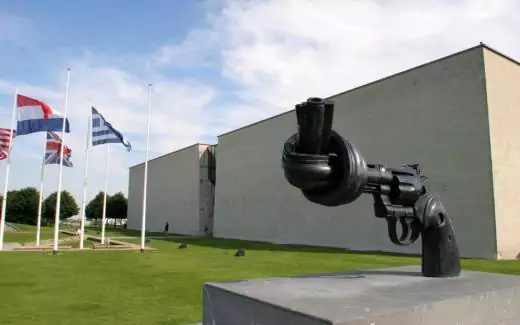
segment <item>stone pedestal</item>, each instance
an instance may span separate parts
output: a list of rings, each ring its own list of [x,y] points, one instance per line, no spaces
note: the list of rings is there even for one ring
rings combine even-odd
[[[365,270],[355,272],[294,277],[273,278],[245,281],[205,284],[203,291],[203,325],[321,325],[326,324],[347,325],[520,325],[520,276],[515,276],[466,271],[456,278],[426,278],[421,276],[419,267],[412,266],[385,269]]]

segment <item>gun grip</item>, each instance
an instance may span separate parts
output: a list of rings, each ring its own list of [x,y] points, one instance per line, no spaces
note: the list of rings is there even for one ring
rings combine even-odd
[[[422,272],[425,277],[456,277],[460,275],[461,269],[459,248],[456,241],[454,229],[450,219],[438,198],[432,197],[427,204],[425,211],[425,226],[422,232]],[[433,220],[437,221],[433,224],[428,224]]]

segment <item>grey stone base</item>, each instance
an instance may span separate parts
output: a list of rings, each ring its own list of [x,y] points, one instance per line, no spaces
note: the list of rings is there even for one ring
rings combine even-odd
[[[465,271],[457,278],[426,278],[421,276],[419,267],[412,266],[386,269],[368,270],[349,273],[316,275],[301,277],[271,278],[267,279],[221,283],[207,283],[203,289],[203,325],[320,325],[327,324],[350,325],[520,325],[520,276],[514,276]]]

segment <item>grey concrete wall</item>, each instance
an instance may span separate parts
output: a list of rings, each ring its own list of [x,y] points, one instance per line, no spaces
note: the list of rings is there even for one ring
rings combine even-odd
[[[489,119],[491,138],[492,166],[493,164],[496,225],[498,248],[498,257],[502,259],[514,259],[520,257],[520,210],[518,205],[519,197],[518,192],[520,181],[520,172],[519,168],[520,158],[520,73],[520,65],[487,49],[484,52],[487,87],[487,95],[489,110]]]
[[[197,144],[149,161],[148,168],[147,214],[146,227],[147,231],[163,231],[165,222],[169,222],[169,232],[174,233],[196,235],[200,234],[199,207],[200,169],[199,165],[200,153],[199,145]],[[144,163],[130,168],[128,210],[128,229],[141,229],[142,202],[143,190]]]
[[[496,239],[494,229],[494,211],[490,152],[487,116],[483,54],[482,48],[476,48],[336,96],[336,113],[333,128],[355,143],[368,162],[398,166],[411,163],[419,163],[429,178],[433,189],[439,192],[455,225],[462,255],[466,257],[496,258]],[[284,141],[297,130],[295,113],[291,112],[219,137],[216,192],[215,197],[215,236],[275,242],[338,246],[358,250],[375,250],[420,253],[420,241],[409,247],[398,247],[390,243],[387,235],[386,222],[373,217],[371,197],[365,196],[350,205],[334,208],[328,208],[308,203],[299,192],[285,181],[281,165],[281,151]]]

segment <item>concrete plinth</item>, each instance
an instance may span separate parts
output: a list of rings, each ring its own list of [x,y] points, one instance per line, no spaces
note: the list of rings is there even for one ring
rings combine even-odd
[[[421,276],[419,267],[412,266],[335,274],[262,279],[258,280],[205,284],[203,290],[203,325],[321,325],[326,324],[345,325],[506,325],[520,324],[520,276],[503,275],[468,271],[464,271],[458,278],[426,278]]]

